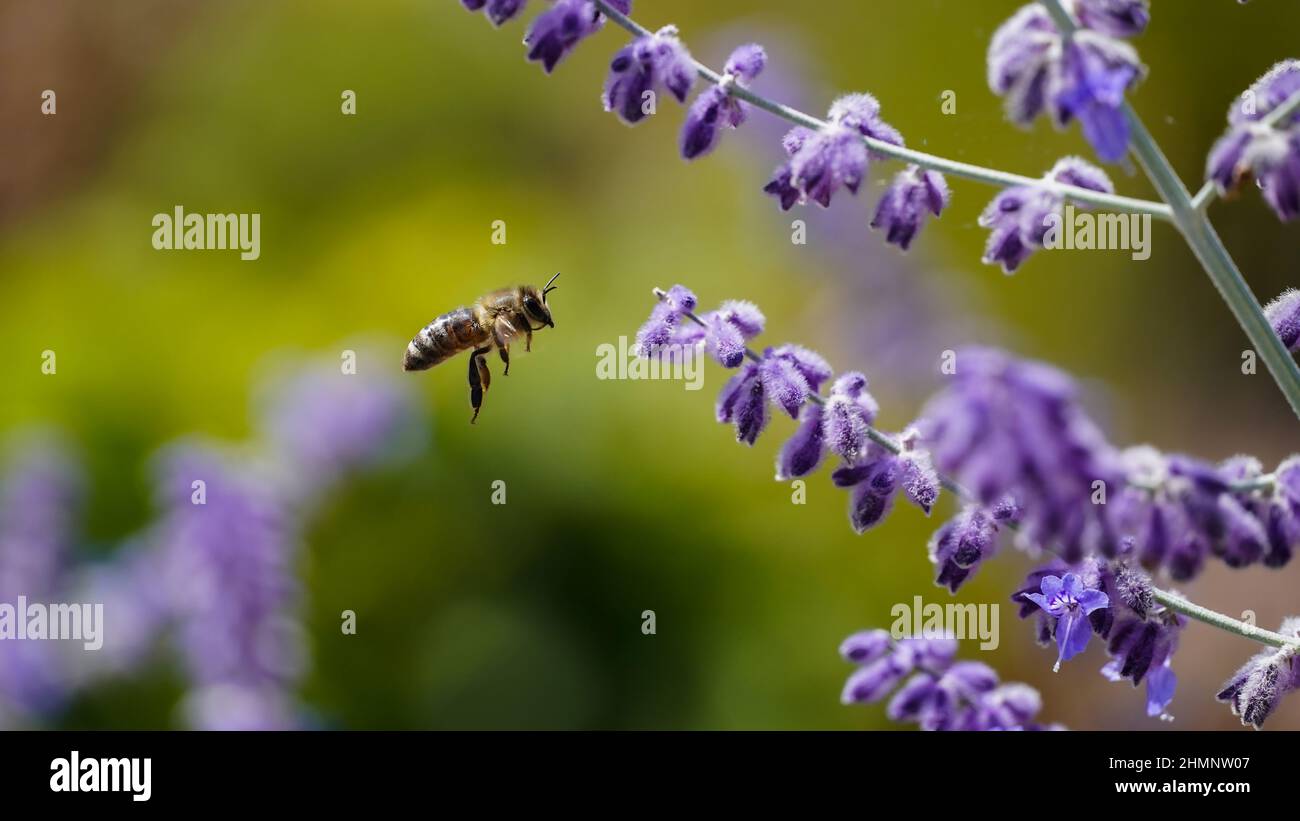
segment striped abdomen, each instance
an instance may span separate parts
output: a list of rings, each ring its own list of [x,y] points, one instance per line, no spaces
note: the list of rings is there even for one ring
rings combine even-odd
[[[429,369],[464,350],[484,346],[490,338],[490,332],[479,323],[471,308],[463,307],[437,317],[418,333],[409,344],[405,356],[403,366],[406,371]]]

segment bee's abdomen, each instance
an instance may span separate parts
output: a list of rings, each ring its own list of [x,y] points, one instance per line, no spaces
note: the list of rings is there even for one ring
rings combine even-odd
[[[411,340],[406,351],[403,366],[406,371],[429,369],[464,350],[482,345],[489,337],[489,333],[477,321],[471,309],[463,307],[435,318]]]

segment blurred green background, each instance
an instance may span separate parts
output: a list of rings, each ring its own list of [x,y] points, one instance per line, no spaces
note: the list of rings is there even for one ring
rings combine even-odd
[[[767,342],[799,341],[823,352],[837,368],[865,367],[883,407],[881,425],[897,429],[938,383],[938,352],[973,342],[1001,342],[1017,352],[1057,363],[1089,384],[1091,406],[1117,444],[1151,441],[1163,448],[1222,458],[1240,451],[1272,463],[1298,448],[1295,421],[1267,375],[1239,371],[1245,339],[1172,227],[1156,225],[1150,261],[1134,262],[1126,252],[1039,253],[1013,278],[978,263],[986,233],[974,223],[993,190],[954,180],[954,204],[905,258],[866,231],[878,185],[836,203],[837,226],[799,212],[783,215],[759,192],[780,157],[779,127],[756,113],[748,128],[693,165],[675,151],[682,111],[671,101],[635,130],[602,111],[597,98],[608,58],[626,38],[613,26],[587,42],[549,78],[524,61],[520,20],[497,31],[452,0],[170,3],[10,0],[0,7],[0,430],[51,424],[68,432],[90,464],[91,544],[110,550],[154,515],[145,466],[151,452],[179,435],[249,436],[250,383],[267,355],[288,348],[335,353],[358,335],[392,339],[392,358],[361,367],[397,368],[405,341],[433,316],[510,282],[541,282],[562,270],[561,289],[551,297],[557,324],[495,380],[478,425],[470,427],[463,362],[410,376],[427,402],[431,446],[407,466],[351,484],[311,525],[300,569],[306,582],[312,667],[301,694],[326,727],[861,728],[886,726],[880,707],[846,708],[837,701],[848,668],[835,654],[839,641],[855,629],[888,625],[893,603],[944,600],[924,553],[928,534],[938,525],[905,506],[882,529],[855,538],[845,519],[846,498],[823,473],[810,478],[806,506],[790,504],[790,488],[771,479],[781,419],[753,450],[711,420],[713,397],[726,375],[713,365],[703,392],[672,383],[595,379],[595,347],[633,334],[653,304],[650,287],[683,282],[707,308],[724,298],[754,299],[769,316]],[[990,34],[1019,4],[1013,0],[635,2],[636,17],[651,28],[675,22],[696,56],[719,65],[731,46],[755,38],[769,47],[769,74],[756,84],[815,114],[840,92],[870,89],[913,147],[1038,176],[1064,153],[1090,154],[1078,133],[1010,127],[983,81]],[[1300,6],[1287,0],[1154,3],[1153,25],[1136,43],[1152,74],[1131,98],[1185,179],[1196,181],[1231,99],[1277,59],[1295,55]],[[1044,717],[1079,729],[1165,726],[1144,717],[1142,695],[1098,676],[1100,649],[1052,675],[1053,656],[1003,607],[1001,648],[963,651],[1043,690]],[[1214,208],[1215,221],[1261,300],[1300,282],[1297,226],[1282,226],[1254,193]],[[1239,640],[1193,625],[1176,662],[1178,728],[1237,726],[1213,688],[1253,651]],[[165,662],[80,698],[63,727],[172,727],[179,684]],[[234,252],[157,252],[150,245],[153,215],[181,204],[189,211],[262,214],[261,259],[242,263]],[[1295,569],[1233,571],[1215,565],[1190,591],[1202,602],[1271,625],[1296,610]],[[960,600],[1001,603],[1032,563],[1012,548],[986,567]],[[1139,173],[1109,168],[1121,191],[1154,196]],[[790,219],[809,218],[809,244],[789,243]],[[1300,727],[1300,708],[1285,705],[1272,727]],[[41,116],[40,91],[58,90],[58,115]],[[339,611],[358,613],[358,635],[339,633]],[[641,611],[657,611],[657,635],[641,635]],[[41,375],[41,351],[58,353],[56,376]],[[357,115],[342,116],[339,94],[357,92]],[[491,482],[503,479],[508,505],[490,504]],[[508,243],[490,243],[493,220],[507,222]],[[940,95],[956,92],[957,114],[945,115]]]

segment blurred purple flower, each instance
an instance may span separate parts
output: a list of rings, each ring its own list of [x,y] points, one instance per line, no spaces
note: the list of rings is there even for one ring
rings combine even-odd
[[[327,359],[294,361],[275,368],[260,387],[255,415],[257,427],[264,441],[275,472],[275,491],[286,501],[297,503],[309,500],[325,492],[349,473],[364,470],[411,455],[424,445],[424,432],[411,388],[383,370],[366,366],[377,358],[365,350],[357,352],[357,367],[345,373],[339,363]]]
[[[1122,109],[1124,93],[1142,77],[1144,70],[1134,49],[1110,34],[1128,35],[1138,33],[1148,21],[1144,5],[1139,12],[1134,3],[1110,3],[1093,1],[1076,10],[1084,27],[1068,38],[1062,38],[1050,14],[1038,2],[1022,7],[995,32],[988,53],[988,85],[994,93],[1005,98],[1007,117],[1014,123],[1027,126],[1046,108],[1057,126],[1063,128],[1076,118],[1100,158],[1109,162],[1119,161],[1127,151],[1129,131]]]
[[[1141,34],[1149,23],[1150,15],[1148,0],[1075,0],[1074,13],[1081,26],[1115,37],[1132,37]]]
[[[1073,381],[1064,373],[1045,364],[1014,359],[1001,352],[988,349],[969,349],[957,352],[955,373],[947,386],[928,402],[922,414],[922,429],[938,470],[957,478],[985,506],[1010,497],[1021,510],[1027,537],[1035,544],[1054,545],[1071,562],[1088,553],[1112,554],[1116,535],[1107,527],[1106,506],[1094,502],[1099,490],[1118,490],[1124,479],[1119,456],[1078,402]]]
[[[591,0],[555,0],[551,7],[537,16],[525,35],[524,44],[528,47],[527,60],[540,62],[545,72],[550,74],[559,62],[572,51],[581,40],[601,29],[604,23],[605,17]],[[611,0],[610,5],[625,14],[630,13],[631,0]]]
[[[82,506],[84,483],[82,469],[66,446],[55,437],[42,434],[26,438],[15,438],[0,481],[0,600],[17,608],[19,595],[37,603],[59,594],[66,579]],[[26,723],[59,707],[69,691],[62,660],[57,654],[57,642],[8,640],[0,642],[0,725]]]
[[[160,455],[157,468],[158,495],[163,511],[156,534],[165,556],[169,606],[179,630],[180,649],[196,690],[212,687],[237,688],[251,698],[277,700],[292,688],[304,668],[305,652],[301,627],[296,617],[302,593],[294,568],[297,534],[289,513],[276,503],[276,494],[261,477],[210,447],[176,444]],[[287,724],[247,724],[240,729],[277,729]]]
[[[882,629],[851,635],[840,647],[841,656],[859,666],[846,682],[841,699],[844,704],[879,702],[898,687],[886,708],[886,715],[893,721],[917,723],[923,730],[939,731],[960,730],[968,731],[1044,729],[1032,722],[1042,705],[1037,691],[1023,684],[1000,684],[996,672],[981,662],[955,661],[957,643],[949,638],[909,638],[894,640]]]
[[[468,10],[472,12],[483,11],[490,22],[495,26],[500,26],[516,16],[521,12],[526,4],[526,0],[461,0],[461,4]]]

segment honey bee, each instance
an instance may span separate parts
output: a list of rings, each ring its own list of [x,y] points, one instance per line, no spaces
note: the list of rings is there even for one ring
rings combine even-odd
[[[468,368],[471,405],[473,409],[472,425],[476,420],[482,407],[483,396],[491,383],[486,357],[495,348],[505,366],[505,376],[509,371],[509,346],[521,333],[525,340],[525,352],[530,351],[533,331],[555,326],[546,302],[548,293],[558,288],[554,284],[559,272],[542,288],[526,285],[494,291],[481,297],[471,306],[458,308],[435,318],[412,339],[406,350],[403,365],[405,371],[427,370],[465,350],[472,350]],[[542,323],[534,328],[533,322]]]

